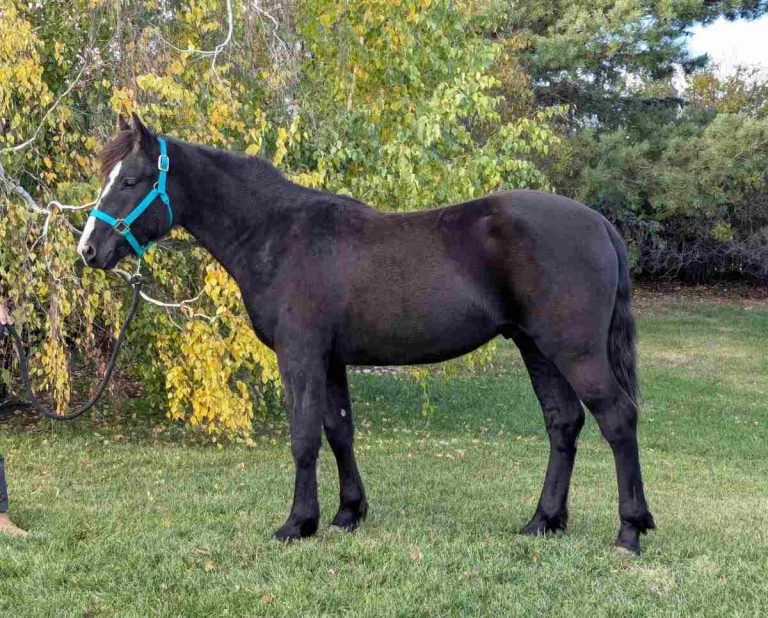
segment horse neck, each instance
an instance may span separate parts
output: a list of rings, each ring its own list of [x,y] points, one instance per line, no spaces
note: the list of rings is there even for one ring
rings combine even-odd
[[[304,189],[284,178],[280,172],[266,161],[248,158],[220,150],[185,143],[175,142],[181,161],[179,178],[184,188],[184,202],[180,225],[201,243],[238,282],[252,274],[254,254],[271,245],[274,238],[282,234],[294,215],[298,196]]]

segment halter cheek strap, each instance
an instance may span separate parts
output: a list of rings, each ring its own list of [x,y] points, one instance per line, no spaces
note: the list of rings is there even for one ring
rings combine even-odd
[[[131,226],[149,207],[158,196],[166,207],[169,232],[173,225],[173,215],[170,203],[170,199],[166,191],[166,182],[170,162],[167,152],[167,146],[164,138],[158,137],[160,152],[158,159],[158,178],[152,189],[142,200],[126,217],[117,219],[95,207],[90,214],[96,218],[110,225],[116,232],[124,237],[137,255],[141,258],[153,244],[141,245],[131,230]]]

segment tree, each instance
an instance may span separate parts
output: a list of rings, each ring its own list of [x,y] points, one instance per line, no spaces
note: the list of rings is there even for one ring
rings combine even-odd
[[[637,126],[650,115],[656,117],[648,126],[657,126],[659,118],[673,120],[683,102],[672,86],[671,79],[680,68],[687,76],[707,66],[707,56],[692,57],[685,46],[688,29],[697,23],[707,24],[720,17],[754,19],[768,12],[768,3],[762,0],[732,0],[725,2],[635,0],[559,1],[540,3],[525,2],[512,5],[504,31],[529,42],[522,55],[521,63],[531,78],[537,105],[569,105],[572,123],[597,125],[601,130],[611,130],[621,126]]]

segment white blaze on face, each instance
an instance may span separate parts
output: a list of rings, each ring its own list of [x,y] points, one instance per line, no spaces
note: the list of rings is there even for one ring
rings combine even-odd
[[[102,201],[112,188],[120,173],[122,161],[119,161],[110,172],[106,183],[101,194],[100,195],[95,207],[98,208]],[[93,231],[96,221],[95,216],[90,216],[88,219],[78,244],[77,250],[79,255],[84,258],[83,253],[88,242],[89,237]]]

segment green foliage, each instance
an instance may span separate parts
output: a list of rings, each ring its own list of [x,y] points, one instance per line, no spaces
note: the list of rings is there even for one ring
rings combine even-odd
[[[722,75],[715,70],[703,71],[695,75],[689,80],[685,95],[689,105],[696,109],[705,110],[711,113],[739,113],[752,117],[765,118],[768,113],[768,82],[763,68],[757,66],[751,67],[737,66],[732,72]]]
[[[696,121],[697,110],[692,110],[691,115],[674,124],[660,127],[653,139],[637,140],[626,128],[603,134],[593,130],[580,132],[570,140],[571,155],[582,167],[573,166],[559,179],[566,192],[599,209],[621,225],[637,252],[650,237],[659,236],[670,242],[709,239],[721,242],[738,241],[764,245],[768,237],[768,180],[765,171],[768,167],[768,120],[741,113],[718,113],[708,124]]]
[[[448,0],[368,0],[352,3],[330,3],[320,0],[304,2],[298,27],[310,58],[304,67],[306,79],[297,101],[305,119],[314,129],[306,146],[297,150],[293,165],[310,167],[319,171],[323,187],[347,193],[386,209],[409,210],[456,202],[506,187],[548,187],[548,181],[531,159],[545,154],[556,139],[547,122],[558,110],[542,110],[528,118],[502,121],[499,111],[502,101],[492,69],[501,47],[479,35],[471,25],[483,15],[459,10]]]

